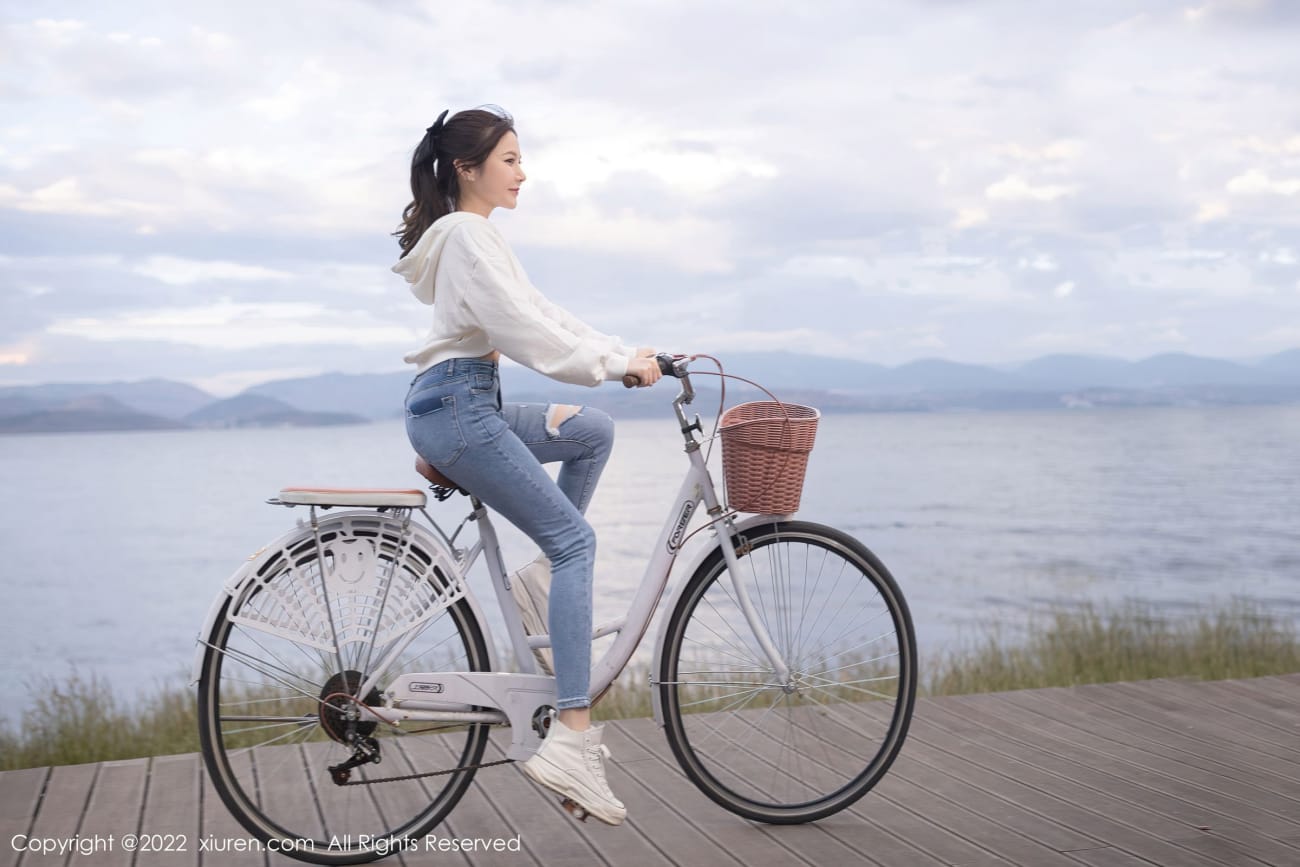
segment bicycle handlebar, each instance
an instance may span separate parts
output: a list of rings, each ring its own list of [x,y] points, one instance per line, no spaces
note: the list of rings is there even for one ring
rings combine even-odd
[[[655,358],[663,375],[679,378],[685,372],[684,367],[682,373],[677,372],[674,362],[687,357],[679,355],[675,356],[667,353],[658,353]],[[640,378],[634,374],[628,374],[623,377],[622,382],[626,388],[632,388],[640,386],[641,382]]]

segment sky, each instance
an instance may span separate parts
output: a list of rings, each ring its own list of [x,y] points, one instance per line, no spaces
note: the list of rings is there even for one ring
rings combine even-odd
[[[225,395],[262,381],[324,372],[394,372],[430,326],[430,314],[391,271],[413,149],[439,112],[495,103],[514,115],[528,176],[516,209],[492,214],[536,285],[549,297],[604,332],[673,352],[800,351],[894,365],[921,358],[1004,365],[1058,352],[1139,358],[1170,351],[1249,361],[1300,345],[1300,2],[1260,0],[1157,2],[864,2],[487,0],[174,3],[64,0],[0,5],[0,384],[173,378]]]

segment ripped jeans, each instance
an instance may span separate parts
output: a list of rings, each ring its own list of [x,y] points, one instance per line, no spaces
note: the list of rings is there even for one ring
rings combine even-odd
[[[589,707],[592,619],[592,586],[596,538],[584,514],[613,446],[613,421],[606,413],[586,406],[567,419],[546,404],[502,404],[497,362],[459,357],[435,365],[414,378],[406,399],[406,426],[410,442],[420,456],[528,535],[551,561],[552,581],[549,602],[549,620],[559,709]],[[562,461],[558,482],[551,479],[541,464]]]

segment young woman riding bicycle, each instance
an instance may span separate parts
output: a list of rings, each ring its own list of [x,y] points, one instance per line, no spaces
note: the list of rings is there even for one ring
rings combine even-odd
[[[559,710],[538,753],[521,766],[525,774],[610,824],[622,823],[627,811],[605,783],[601,726],[591,725],[589,688],[592,624],[592,585],[596,537],[583,515],[610,452],[614,427],[608,415],[592,408],[502,403],[497,366],[502,355],[559,381],[590,386],[631,375],[648,387],[662,376],[652,348],[634,348],[594,329],[551,302],[533,286],[502,235],[487,219],[496,207],[514,209],[526,176],[512,118],[501,110],[475,109],[438,117],[414,152],[411,169],[412,202],[406,207],[398,234],[402,255],[393,270],[405,278],[417,300],[432,307],[432,325],[423,345],[404,358],[418,368],[406,399],[406,425],[411,444],[422,459],[518,527],[540,547],[553,573],[548,609]],[[558,482],[551,479],[541,463],[562,461]]]

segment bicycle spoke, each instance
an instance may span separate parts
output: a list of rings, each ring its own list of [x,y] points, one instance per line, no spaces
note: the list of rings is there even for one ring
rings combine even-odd
[[[762,655],[743,663],[734,658],[739,607],[720,551],[697,570],[669,621],[670,659],[679,683],[666,684],[666,731],[686,774],[716,800],[745,817],[768,821],[805,821],[835,812],[862,796],[880,778],[902,744],[915,687],[914,646],[908,614],[893,583],[851,537],[799,521],[748,531],[737,574],[744,576],[758,617],[791,670],[791,684],[759,683],[773,679]]]

